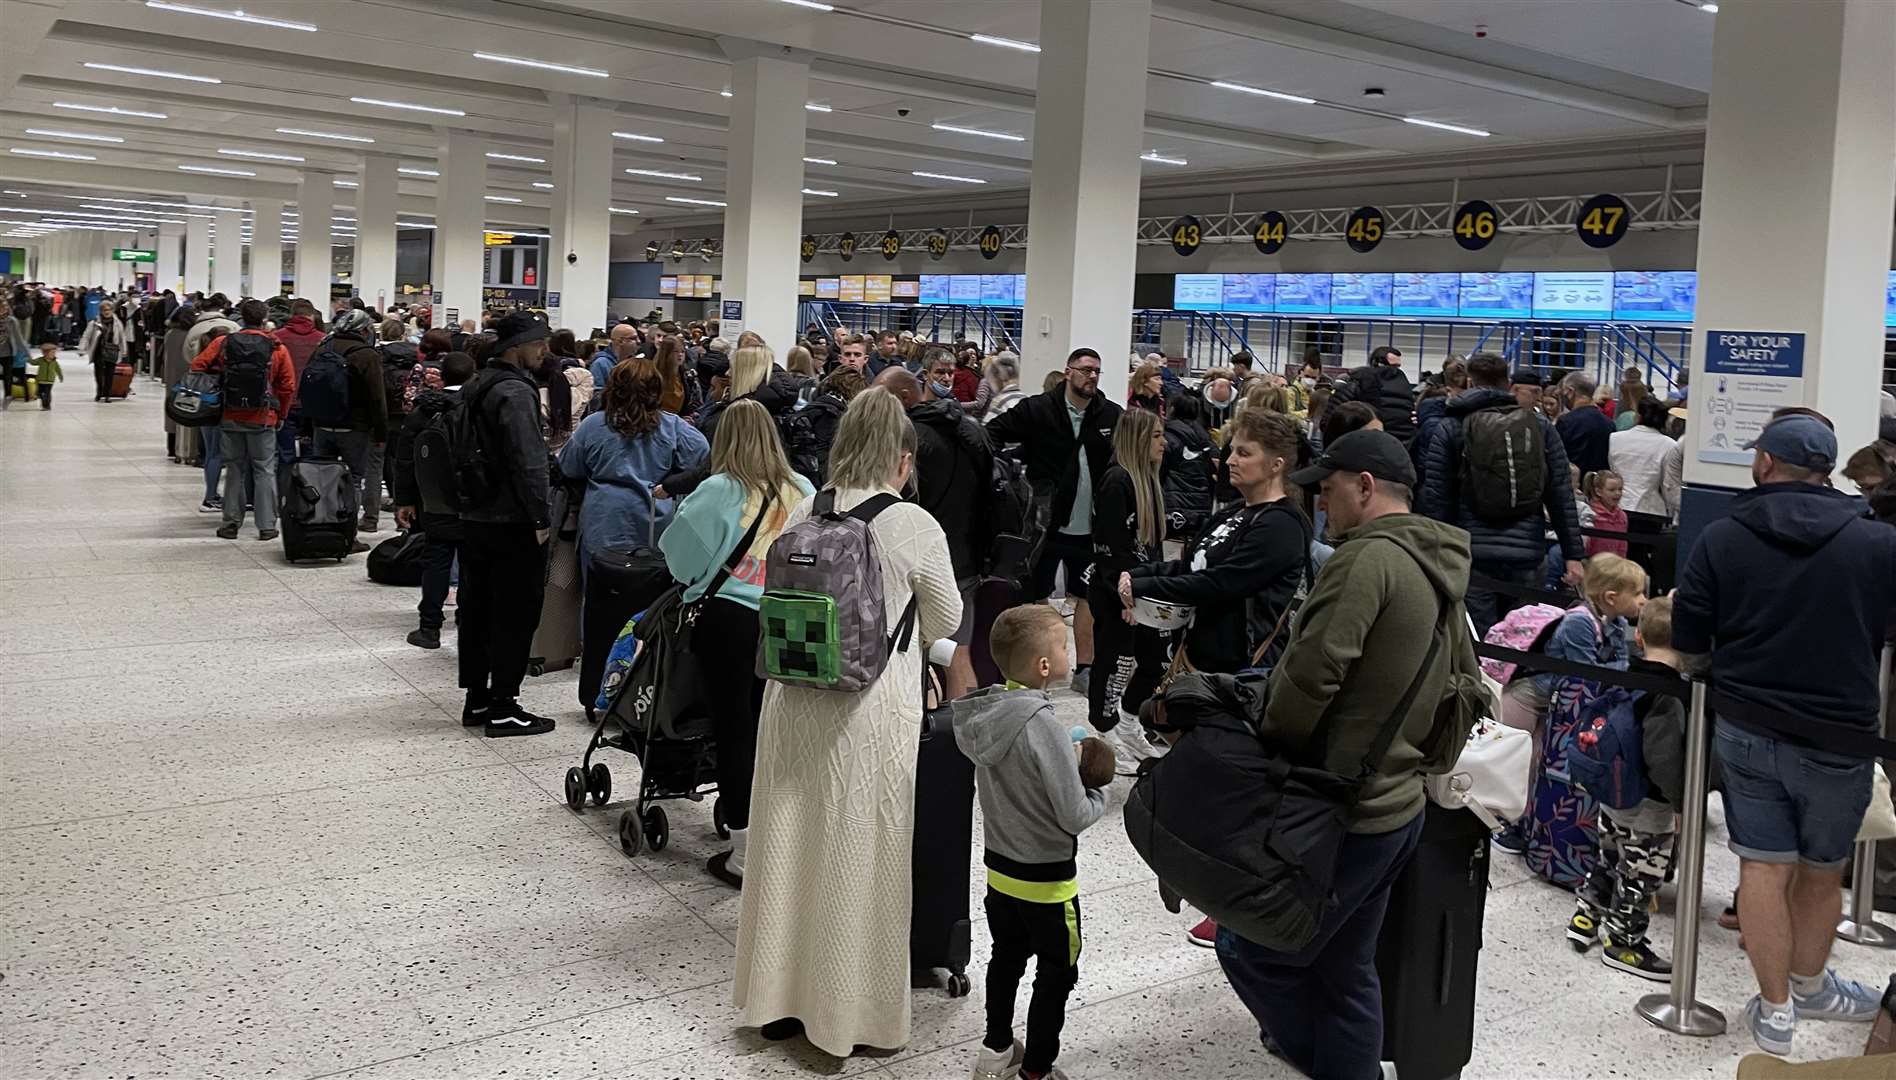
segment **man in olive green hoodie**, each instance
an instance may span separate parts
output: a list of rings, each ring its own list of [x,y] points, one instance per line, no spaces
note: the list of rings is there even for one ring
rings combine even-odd
[[[1336,901],[1310,944],[1295,954],[1266,949],[1221,927],[1216,949],[1229,981],[1259,1021],[1267,1044],[1301,1071],[1319,1080],[1366,1080],[1381,1075],[1382,999],[1374,956],[1391,886],[1414,852],[1422,829],[1423,775],[1451,768],[1468,736],[1461,711],[1441,706],[1478,671],[1461,603],[1471,563],[1467,532],[1409,512],[1415,471],[1400,442],[1384,432],[1364,430],[1340,438],[1309,468],[1290,477],[1297,484],[1321,483],[1331,531],[1340,541],[1298,614],[1291,642],[1274,672],[1261,728],[1268,742],[1286,747],[1307,746],[1320,724],[1325,735],[1325,768],[1353,776],[1425,662],[1429,664],[1388,751],[1368,774],[1333,881]],[[1429,661],[1429,644],[1439,632],[1443,641]]]

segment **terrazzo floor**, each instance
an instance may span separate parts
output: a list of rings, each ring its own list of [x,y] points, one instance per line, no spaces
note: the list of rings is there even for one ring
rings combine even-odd
[[[897,1055],[832,1061],[800,1041],[775,1045],[735,1026],[729,990],[739,895],[706,876],[701,862],[717,849],[706,806],[674,804],[671,847],[628,861],[616,845],[616,810],[568,811],[561,780],[587,739],[569,671],[529,681],[526,704],[561,721],[551,736],[489,742],[459,727],[453,645],[428,653],[405,644],[416,595],[367,582],[362,563],[288,566],[278,543],[215,540],[216,517],[197,514],[201,473],[164,458],[159,384],[141,378],[130,401],[90,404],[85,367],[73,357],[53,411],[18,405],[0,416],[0,751],[0,919],[0,1077],[347,1077],[356,1080],[462,1077],[743,1078],[822,1074],[931,1080],[968,1074],[981,1026],[985,933],[976,926],[973,997],[916,991],[911,1044]],[[1120,781],[1107,817],[1080,844],[1087,942],[1060,1063],[1074,1077],[1283,1078],[1207,951],[1190,945],[1119,828]],[[1749,1039],[1673,1037],[1636,1018],[1631,1005],[1653,986],[1572,954],[1560,936],[1571,902],[1497,855],[1481,959],[1474,1078],[1730,1076]],[[1700,996],[1736,1017],[1751,989],[1736,937],[1709,925],[1736,876],[1720,830],[1712,837]],[[1795,1058],[1833,1057],[1861,1048],[1863,1026],[1805,1024]],[[1880,985],[1892,967],[1889,954],[1840,945],[1843,972]],[[633,762],[609,759],[621,793],[631,789]],[[1084,702],[1063,692],[1059,706],[1080,722]],[[1670,914],[1657,920],[1660,949],[1670,952]]]

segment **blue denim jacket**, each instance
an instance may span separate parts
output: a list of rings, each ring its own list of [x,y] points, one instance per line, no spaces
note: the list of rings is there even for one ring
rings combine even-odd
[[[1627,670],[1629,655],[1628,621],[1622,617],[1602,620],[1589,604],[1584,603],[1569,611],[1562,617],[1544,652],[1554,658],[1622,670]],[[1562,676],[1550,672],[1533,676],[1541,692],[1551,695],[1555,684]]]

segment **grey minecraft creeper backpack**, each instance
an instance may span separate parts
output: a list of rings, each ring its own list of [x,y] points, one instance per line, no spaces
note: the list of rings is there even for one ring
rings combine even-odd
[[[878,514],[901,500],[887,493],[872,496],[848,512],[837,512],[833,488],[817,494],[809,518],[786,530],[772,544],[767,554],[765,589],[760,600],[759,675],[791,686],[859,693],[878,678],[895,652],[907,650],[916,614],[916,599],[911,598],[893,631],[888,630],[882,576],[875,555],[871,523]]]

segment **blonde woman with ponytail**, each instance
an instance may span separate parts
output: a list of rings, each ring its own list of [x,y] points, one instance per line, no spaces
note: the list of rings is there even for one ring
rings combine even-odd
[[[1156,413],[1130,408],[1119,417],[1113,436],[1114,462],[1094,490],[1094,560],[1088,587],[1088,600],[1096,612],[1094,676],[1088,685],[1089,715],[1093,726],[1119,745],[1115,750],[1127,766],[1159,753],[1134,718],[1141,703],[1150,697],[1166,667],[1167,634],[1134,623],[1131,610],[1122,606],[1115,592],[1121,574],[1159,559],[1167,522],[1159,474],[1166,449],[1163,425]]]

